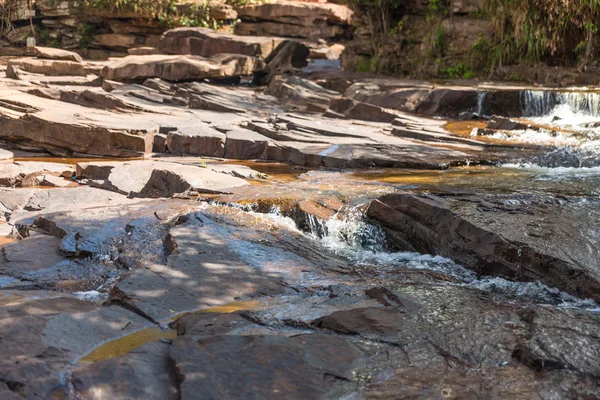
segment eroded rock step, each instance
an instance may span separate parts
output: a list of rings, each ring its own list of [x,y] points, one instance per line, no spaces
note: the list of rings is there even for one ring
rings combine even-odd
[[[68,211],[64,198],[52,196],[44,202],[46,209],[59,211],[36,216],[34,233],[48,236],[47,248],[63,248],[74,242],[78,249],[105,256],[108,243],[122,249],[115,253],[131,270],[111,290],[111,306],[89,305],[82,311],[83,302],[58,294],[59,309],[47,300],[0,300],[0,308],[11,318],[18,314],[22,319],[5,325],[16,329],[3,332],[3,338],[21,334],[21,328],[31,332],[32,349],[18,354],[28,361],[37,353],[35,378],[21,372],[28,364],[0,369],[7,392],[27,396],[72,393],[88,396],[104,385],[119,379],[120,385],[107,389],[114,398],[144,392],[148,398],[195,398],[196,393],[226,394],[232,398],[279,398],[282,393],[291,398],[330,398],[353,394],[368,397],[386,396],[397,390],[422,390],[497,398],[506,393],[545,393],[560,396],[570,393],[593,396],[599,392],[594,379],[600,373],[595,362],[600,346],[593,332],[599,321],[592,313],[499,301],[488,293],[451,283],[460,283],[447,274],[397,267],[382,274],[381,266],[361,265],[360,269],[322,249],[319,243],[300,234],[281,219],[225,205],[201,205],[171,200],[146,202],[91,188],[77,188],[104,193],[123,203],[117,207]],[[325,219],[341,205],[321,194],[321,200],[289,195],[300,211]],[[177,336],[167,330],[161,340],[143,339],[140,332],[157,327],[150,322],[170,323]],[[222,201],[254,200],[261,190],[243,187],[237,194],[219,196]],[[114,340],[131,346],[131,352],[94,352]],[[86,332],[96,328],[84,345],[68,339],[72,333]],[[186,312],[220,305],[233,314]],[[253,297],[253,305],[227,306],[232,300]],[[485,382],[511,377],[511,384],[498,383],[489,389]],[[111,331],[98,330],[97,324],[111,321]],[[309,201],[322,207],[312,211],[302,203]],[[24,324],[31,320],[42,325],[35,330]],[[34,235],[17,243],[25,249]],[[265,354],[276,355],[265,369]],[[276,202],[265,197],[264,211]],[[420,384],[416,386],[415,371],[421,371]],[[210,372],[211,379],[195,379]],[[59,371],[68,372],[60,382]],[[4,288],[0,293],[15,296]],[[482,372],[473,376],[473,367]]]
[[[600,216],[597,211],[597,198],[556,197],[539,195],[464,195],[458,194],[430,195],[399,194],[386,195],[373,202],[368,211],[368,215],[378,221],[389,230],[392,242],[402,250],[415,251],[426,254],[438,254],[451,259],[483,275],[502,276],[512,279],[528,281],[538,281],[580,297],[600,300],[600,271],[598,242],[592,233]]]

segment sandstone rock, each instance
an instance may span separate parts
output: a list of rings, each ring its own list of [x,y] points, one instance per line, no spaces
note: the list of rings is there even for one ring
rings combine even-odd
[[[148,43],[150,38],[136,35],[126,34],[111,33],[109,34],[100,34],[94,36],[94,44],[101,46],[106,47],[113,49],[128,49],[134,47],[146,46]]]
[[[381,307],[374,307],[370,308],[363,308],[337,312],[321,318],[315,321],[315,326],[345,334],[360,334],[364,335],[375,334],[385,336],[396,335],[403,329],[403,315],[393,308]]]
[[[134,197],[168,197],[191,190],[208,193],[219,193],[225,189],[249,184],[244,180],[215,172],[209,169],[166,162],[146,161],[132,161],[128,162],[113,162],[79,163],[77,167],[77,177],[100,181],[104,181],[100,186]]]
[[[6,162],[11,160],[14,158],[14,154],[8,150],[0,149],[0,162]]]
[[[195,340],[186,337],[176,340],[171,349],[171,356],[175,361],[176,367],[184,378],[181,389],[183,398],[219,397],[223,396],[234,399],[273,399],[283,397],[290,399],[311,399],[322,398],[334,387],[333,380],[328,380],[325,376],[332,376],[347,380],[353,364],[360,356],[360,352],[343,338],[313,334],[286,338],[278,336],[219,336]],[[212,378],[208,379],[209,370]]]
[[[0,164],[0,186],[13,187],[18,187],[37,186],[44,180],[43,176],[47,175],[48,177],[52,175],[56,176],[69,175],[73,169],[71,166],[57,163],[31,162],[18,162],[13,164]]]
[[[502,276],[515,280],[532,281],[536,280],[574,295],[599,301],[600,269],[595,255],[598,249],[581,230],[586,230],[585,225],[596,221],[599,215],[593,210],[592,199],[567,199],[521,195],[473,196],[463,195],[439,197],[399,194],[385,196],[373,202],[367,214],[395,232],[391,240],[397,240],[399,245],[424,253],[443,255],[483,275]],[[573,220],[581,221],[581,225],[572,225]]]
[[[73,389],[77,396],[92,400],[104,399],[108,396],[113,399],[142,397],[146,399],[167,400],[173,400],[178,398],[174,375],[169,365],[168,359],[170,346],[166,343],[155,341],[142,346],[130,353],[122,356],[91,363],[82,363],[72,371]]]
[[[209,57],[218,54],[239,54],[266,59],[278,46],[285,42],[285,39],[269,37],[252,37],[233,35],[223,33],[219,33],[207,28],[195,28],[183,27],[169,30],[163,34],[159,47],[161,51],[170,54],[190,54],[205,57]]]
[[[47,292],[37,291],[35,296],[28,297],[26,292],[20,293],[8,292],[10,301],[4,302],[0,308],[1,334],[0,348],[5,357],[0,363],[0,381],[9,383],[22,398],[43,398],[55,388],[61,386],[59,373],[62,369],[102,343],[139,329],[147,325],[147,321],[135,314],[118,307],[100,307],[92,303],[79,300],[66,296],[49,295]]]
[[[330,109],[346,117],[361,120],[377,122],[393,122],[397,117],[397,115],[390,111],[373,105],[345,98],[341,98],[339,99],[333,99],[329,104]]]
[[[121,118],[119,114],[98,110],[91,114],[88,108],[75,105],[65,107],[64,103],[10,90],[2,90],[0,97],[0,113],[3,117],[0,121],[0,138],[9,141],[15,146],[22,146],[28,149],[41,149],[59,154],[68,155],[73,153],[122,157],[136,157],[151,153],[152,149],[153,135],[158,132],[159,126],[155,123],[146,119],[137,120],[129,118]]]
[[[60,60],[51,60],[39,59],[24,58],[9,60],[6,73],[8,78],[19,79],[19,75],[20,71],[37,74],[53,76],[86,76],[87,74],[83,66],[80,62]]]
[[[326,38],[344,35],[348,26],[352,24],[352,11],[347,7],[342,5],[284,1],[279,2],[249,5],[236,8],[239,16],[243,22],[236,27],[236,33],[245,35],[252,34],[265,34],[291,37]]]
[[[417,82],[404,82],[397,80],[374,80],[370,79],[368,80],[362,80],[351,85],[344,91],[344,96],[354,100],[381,107],[403,111],[415,112],[421,103],[429,94],[431,89],[429,85]]]
[[[336,38],[345,36],[348,32],[348,28],[337,25],[330,25],[322,21],[322,23],[317,25],[311,26],[294,25],[276,22],[265,21],[256,23],[248,22],[242,22],[236,25],[234,32],[238,35],[247,36],[267,36],[271,35],[281,37],[314,39],[321,38]],[[298,2],[297,4],[302,4]]]
[[[513,121],[507,118],[497,116],[493,116],[488,123],[486,127],[487,129],[502,130],[518,130],[527,129],[528,127],[527,125],[516,121]]]
[[[81,56],[77,53],[60,49],[44,47],[38,46],[34,48],[34,53],[37,58],[46,59],[59,60],[63,60],[77,62],[81,63],[83,60]]]
[[[181,154],[196,155],[218,157],[223,157],[225,153],[225,134],[217,131],[203,124],[198,124],[193,126],[178,127],[177,131],[168,133],[167,138],[167,147],[172,154]]]
[[[129,56],[108,65],[103,69],[102,74],[105,79],[118,80],[141,80],[149,78],[160,78],[169,81],[196,80],[204,78],[220,78],[252,75],[264,68],[263,62],[256,58],[248,56],[238,55],[220,54],[207,58],[192,56],[173,56],[163,55]]]
[[[161,54],[161,52],[158,48],[152,47],[136,47],[132,48],[128,48],[128,54],[131,55],[138,55],[136,56],[148,55]]]

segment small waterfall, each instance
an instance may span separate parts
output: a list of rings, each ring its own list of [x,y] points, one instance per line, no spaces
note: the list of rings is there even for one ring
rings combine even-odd
[[[581,299],[547,286],[539,282],[514,282],[496,277],[478,277],[476,273],[444,257],[410,252],[392,252],[388,246],[386,235],[382,228],[371,223],[363,217],[360,206],[352,210],[342,219],[335,217],[327,221],[323,221],[316,218],[312,219],[310,236],[319,241],[331,252],[346,259],[356,266],[377,268],[383,276],[388,272],[403,268],[435,271],[444,273],[456,279],[460,285],[478,289],[510,299],[569,308],[579,308],[591,311],[600,311],[599,305],[590,300]]]
[[[542,91],[526,90],[521,92],[521,105],[524,116],[541,116],[548,115],[559,103],[557,97],[557,92],[547,91]]]
[[[534,117],[550,115],[559,105],[566,105],[574,113],[579,113],[591,116],[600,116],[600,93],[583,91],[577,92],[575,91],[563,92],[536,90],[526,90],[521,93],[521,103],[524,116]]]
[[[483,103],[486,96],[486,92],[484,91],[480,91],[477,95],[477,103],[475,115],[478,117],[482,117],[483,115]]]

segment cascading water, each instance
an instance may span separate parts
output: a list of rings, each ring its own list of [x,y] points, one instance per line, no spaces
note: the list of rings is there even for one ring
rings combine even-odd
[[[496,277],[478,277],[475,273],[448,259],[440,256],[427,255],[411,252],[392,252],[387,244],[386,234],[381,227],[372,224],[364,218],[359,207],[346,214],[344,219],[332,218],[326,222],[315,218],[310,235],[321,242],[326,248],[335,254],[348,260],[356,266],[375,267],[382,273],[399,268],[430,270],[444,273],[453,277],[462,285],[475,288],[520,301],[551,305],[568,308],[579,308],[600,312],[600,306],[591,300],[580,299],[538,282],[515,282]]]
[[[536,90],[524,90],[520,96],[521,106],[524,118],[531,121],[533,127],[529,129],[498,133],[493,136],[499,139],[513,140],[525,143],[541,144],[552,147],[550,151],[530,161],[539,166],[554,168],[558,167],[581,168],[595,167],[600,165],[600,93],[589,91],[562,91]]]
[[[521,103],[524,117],[535,117],[546,116],[552,113],[558,107],[565,104],[573,113],[596,117],[600,116],[600,93],[585,91],[566,91],[562,92],[552,91],[546,91],[526,90],[521,93]]]

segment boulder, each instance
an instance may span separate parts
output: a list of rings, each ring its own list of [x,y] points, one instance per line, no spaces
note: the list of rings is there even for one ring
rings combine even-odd
[[[204,398],[257,399],[275,399],[283,397],[287,399],[311,399],[324,398],[336,385],[334,377],[341,380],[349,379],[354,362],[360,357],[360,351],[342,337],[313,334],[288,338],[279,336],[242,336],[228,335],[194,339],[186,336],[176,340],[171,348],[171,357],[182,377],[181,392],[183,398],[196,399]]]
[[[128,48],[128,54],[130,55],[134,55],[138,56],[147,55],[161,54],[161,52],[158,48],[152,47],[136,47],[132,48]]]
[[[0,163],[3,162],[11,161],[14,157],[14,154],[10,151],[2,149],[0,149]]]
[[[160,42],[159,49],[165,53],[170,54],[190,54],[205,57],[209,57],[218,54],[239,54],[266,59],[285,39],[273,37],[253,37],[234,35],[216,32],[210,29],[202,28],[181,27],[169,30],[162,35]]]
[[[168,343],[156,341],[141,346],[131,353],[121,356],[90,363],[81,363],[72,370],[73,388],[76,397],[94,400],[100,400],[108,398],[117,399],[137,398],[142,397],[149,400],[173,400],[179,398],[176,385],[175,377],[168,361],[170,347]]]
[[[384,196],[370,204],[367,214],[392,232],[390,239],[405,250],[444,256],[483,275],[500,276],[510,279],[525,281],[538,281],[579,297],[600,301],[600,265],[598,261],[598,243],[586,233],[600,221],[600,216],[596,210],[598,199],[550,197],[530,195],[455,195],[442,197],[401,193]]]
[[[34,49],[34,53],[36,57],[42,59],[61,60],[77,62],[81,63],[83,61],[82,57],[78,54],[74,52],[69,51],[60,49],[36,46]]]
[[[51,76],[86,76],[87,73],[82,63],[74,61],[47,59],[18,58],[9,60],[6,72],[7,77],[14,79],[19,79],[19,74],[21,71],[29,73]]]
[[[206,193],[222,193],[225,189],[249,184],[245,180],[228,175],[219,173],[207,168],[182,164],[156,161],[130,161],[128,162],[89,162],[77,164],[77,177],[93,180],[95,185],[133,197],[167,197],[193,190]]]
[[[236,8],[239,16],[243,22],[236,27],[236,33],[244,35],[252,35],[259,34],[289,37],[318,38],[331,38],[344,35],[352,23],[352,12],[347,6],[327,3],[315,3],[288,1],[277,1],[279,2],[247,5]]]
[[[418,82],[403,81],[391,79],[362,79],[348,87],[344,92],[344,96],[351,99],[376,106],[403,111],[414,112],[424,99],[429,95],[431,88],[429,84],[425,84]]]
[[[207,78],[218,78],[235,77],[252,75],[264,68],[264,62],[254,57],[242,55],[226,54],[221,54],[206,58],[196,56],[166,55],[129,56],[106,65],[102,71],[102,75],[105,79],[116,80],[142,80],[150,78],[159,78],[169,81],[176,81],[195,80]]]
[[[41,184],[44,176],[48,176],[48,179],[52,175],[56,177],[63,176],[70,176],[74,168],[69,165],[56,163],[36,162],[18,162],[13,164],[7,163],[0,163],[0,186],[13,187],[20,187],[37,186]]]

